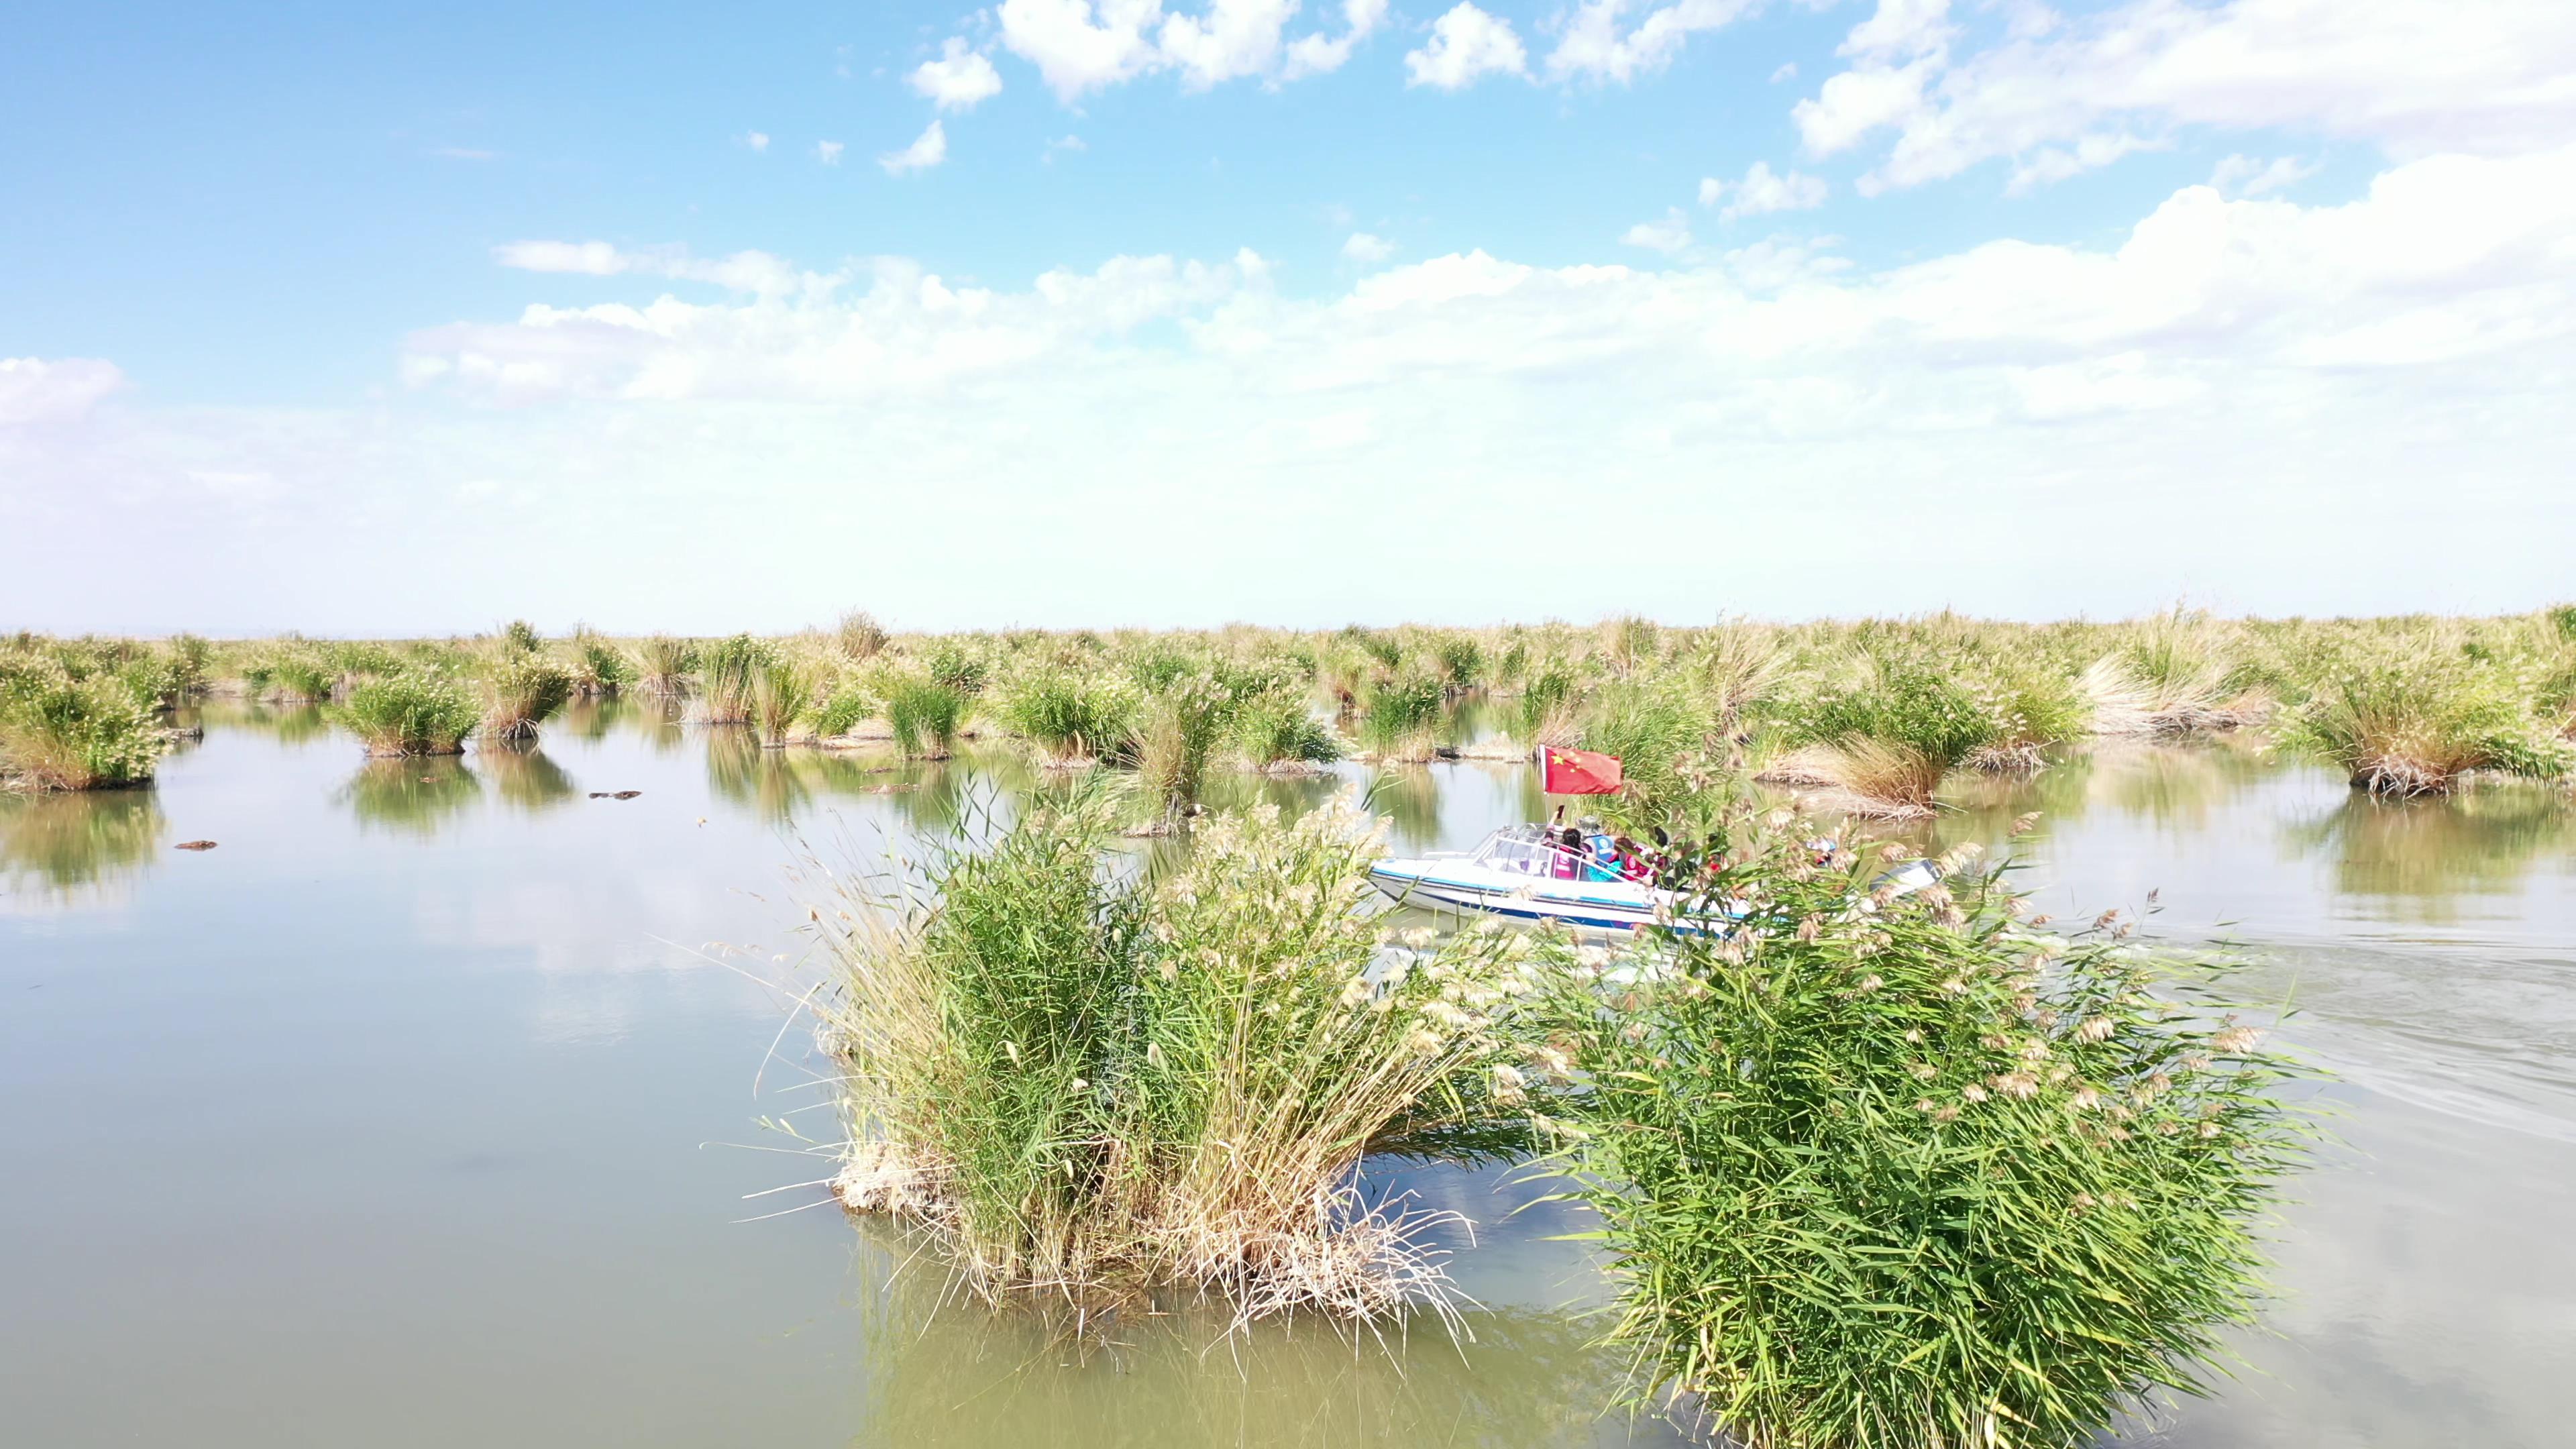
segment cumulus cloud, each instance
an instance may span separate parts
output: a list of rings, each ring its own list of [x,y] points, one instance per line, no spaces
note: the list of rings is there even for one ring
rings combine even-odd
[[[765,152],[772,138],[767,134],[757,131],[750,131],[743,139],[743,143],[755,153]]]
[[[505,267],[532,272],[597,276],[641,275],[710,283],[737,291],[765,294],[784,292],[800,284],[797,269],[769,253],[749,249],[720,259],[697,259],[682,248],[622,249],[606,241],[571,242],[551,240],[528,240],[504,244],[493,249],[494,262]]]
[[[104,359],[0,358],[0,427],[12,427],[80,416],[100,399],[124,386],[122,370]]]
[[[815,150],[816,157],[824,166],[836,166],[846,148],[844,142],[825,140],[817,143]]]
[[[1761,0],[1676,0],[1669,4],[1649,7],[1633,25],[1625,23],[1633,0],[1585,0],[1576,8],[1546,62],[1552,79],[1583,78],[1621,83],[1667,68],[1691,34],[1718,29],[1760,8]]]
[[[588,287],[648,283],[706,266],[676,251],[560,246],[553,304],[426,328],[400,347],[411,390],[346,412],[118,409],[0,433],[0,535],[49,536],[108,506],[137,521],[145,554],[244,557],[321,616],[351,597],[439,606],[401,581],[434,573],[436,596],[478,597],[517,576],[536,607],[693,631],[809,618],[850,528],[939,542],[889,557],[881,587],[918,599],[923,623],[1073,622],[1038,581],[1068,549],[1122,547],[1157,564],[1086,583],[1085,621],[1529,616],[1536,614],[1888,611],[1939,605],[2048,614],[2131,609],[2213,584],[2244,608],[2526,607],[2559,583],[2576,513],[2560,474],[2576,440],[2561,381],[2576,362],[2576,148],[2514,157],[2437,156],[2391,165],[2359,196],[2324,205],[2183,186],[2106,244],[1994,241],[1897,267],[1854,267],[1813,242],[1693,249],[1663,266],[1533,265],[1477,250],[1373,269],[1317,296],[1283,293],[1257,255],[1205,262],[1146,255],[976,287],[901,258],[819,262],[780,293],[586,299]],[[1604,495],[1655,497],[1657,527],[1679,537],[1832,527],[1840,547],[1925,564],[1838,580],[1829,599],[1795,551],[1731,564],[1721,595],[1690,571],[1628,572],[1613,583],[1669,593],[1604,597],[1592,578],[1428,576],[1400,565],[1428,527],[1457,549],[1493,553],[1581,525]],[[478,478],[527,479],[529,529],[583,543],[546,572],[423,504]],[[2376,536],[2451,528],[2464,516],[2492,519],[2478,571],[2350,569]],[[297,509],[298,531],[233,532],[192,472],[271,476]],[[702,580],[632,567],[682,529],[705,556],[773,541],[784,510],[806,525],[763,549],[780,567]],[[39,599],[72,582],[73,564],[29,557],[22,587]],[[973,547],[986,568],[959,579],[948,544]],[[1946,566],[2005,547],[2013,570]]]
[[[1813,209],[1824,204],[1830,191],[1827,181],[1792,170],[1784,174],[1775,174],[1765,162],[1756,161],[1740,181],[1729,183],[1716,178],[1703,178],[1697,187],[1700,206],[1710,207],[1731,196],[1720,212],[1722,221],[1754,215]]]
[[[2218,5],[2136,0],[2076,19],[2033,5],[1989,48],[1967,49],[1944,0],[1885,0],[1849,34],[1841,52],[1851,63],[1793,111],[1806,148],[1819,157],[1852,149],[1883,132],[1893,133],[1885,155],[1860,181],[1864,193],[1945,179],[1989,160],[2012,159],[2014,186],[2042,185],[2159,145],[2175,127],[2271,128],[2374,143],[2400,160],[2444,152],[2509,155],[2556,146],[2576,128],[2576,7],[2511,0],[2226,0]]]
[[[1429,86],[1446,90],[1461,89],[1487,74],[1527,75],[1527,51],[1509,22],[1463,0],[1434,22],[1430,41],[1405,55],[1409,86]]]
[[[2258,196],[2292,185],[2317,173],[2320,167],[2317,163],[2294,157],[2280,157],[2267,161],[2234,153],[2225,158],[2214,168],[2210,185],[2223,194],[2234,196]]]
[[[1386,261],[1394,255],[1395,247],[1391,241],[1366,232],[1354,232],[1347,238],[1340,251],[1344,258],[1364,264],[1373,264]]]
[[[913,91],[933,101],[941,112],[966,111],[1002,92],[1003,84],[998,70],[987,57],[972,50],[963,38],[951,37],[944,42],[940,58],[916,66],[907,79]]]
[[[946,159],[947,145],[942,123],[935,118],[920,136],[904,149],[879,155],[878,163],[888,174],[897,176],[938,166]]]
[[[1674,255],[1683,251],[1691,245],[1693,237],[1687,220],[1677,207],[1660,219],[1639,223],[1629,228],[1622,236],[1623,243]]]
[[[1165,11],[1160,0],[1005,0],[996,10],[1004,47],[1034,65],[1061,101],[1070,105],[1086,94],[1159,72],[1178,71],[1186,88],[1205,89],[1230,80],[1255,77],[1272,84],[1339,69],[1358,43],[1384,24],[1387,0],[1342,0],[1340,34],[1312,33],[1290,40],[1285,31],[1300,9],[1297,0],[1210,0],[1204,12]]]

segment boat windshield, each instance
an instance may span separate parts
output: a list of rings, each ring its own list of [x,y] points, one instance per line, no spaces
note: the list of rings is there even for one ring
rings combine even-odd
[[[1488,837],[1474,857],[1475,863],[1501,871],[1539,876],[1555,876],[1560,861],[1586,862],[1587,857],[1556,842],[1541,827],[1525,826],[1498,830]]]

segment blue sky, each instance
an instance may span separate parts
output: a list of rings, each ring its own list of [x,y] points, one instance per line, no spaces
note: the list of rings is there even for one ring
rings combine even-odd
[[[857,603],[921,626],[1660,613],[1678,619],[1964,607],[2027,615],[2128,612],[2184,595],[2266,612],[2525,607],[2567,590],[2571,247],[2576,245],[2576,25],[2567,7],[2521,0],[2138,0],[2094,5],[1598,0],[1576,6],[1012,0],[995,7],[22,6],[0,75],[0,530],[112,535],[146,578],[104,593],[76,550],[0,577],[0,623],[62,628],[464,628],[518,612],[629,627],[789,626]],[[2494,538],[2476,571],[2352,568],[2375,539],[2456,526],[2467,503]],[[234,565],[219,592],[163,581],[212,551]]]

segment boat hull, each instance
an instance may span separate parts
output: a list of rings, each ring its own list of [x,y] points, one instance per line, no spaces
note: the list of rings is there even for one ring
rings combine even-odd
[[[1659,915],[1668,920],[1673,916],[1674,893],[1632,883],[1569,881],[1494,870],[1462,860],[1392,859],[1378,862],[1371,868],[1371,882],[1390,899],[1419,906],[1444,906],[1531,921],[1559,921],[1582,928],[1623,931],[1656,923]]]

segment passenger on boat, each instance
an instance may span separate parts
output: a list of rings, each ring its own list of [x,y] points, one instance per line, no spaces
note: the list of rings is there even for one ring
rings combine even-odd
[[[1584,863],[1586,855],[1582,835],[1575,827],[1565,827],[1557,840],[1552,875],[1556,879],[1576,880],[1584,878]]]

